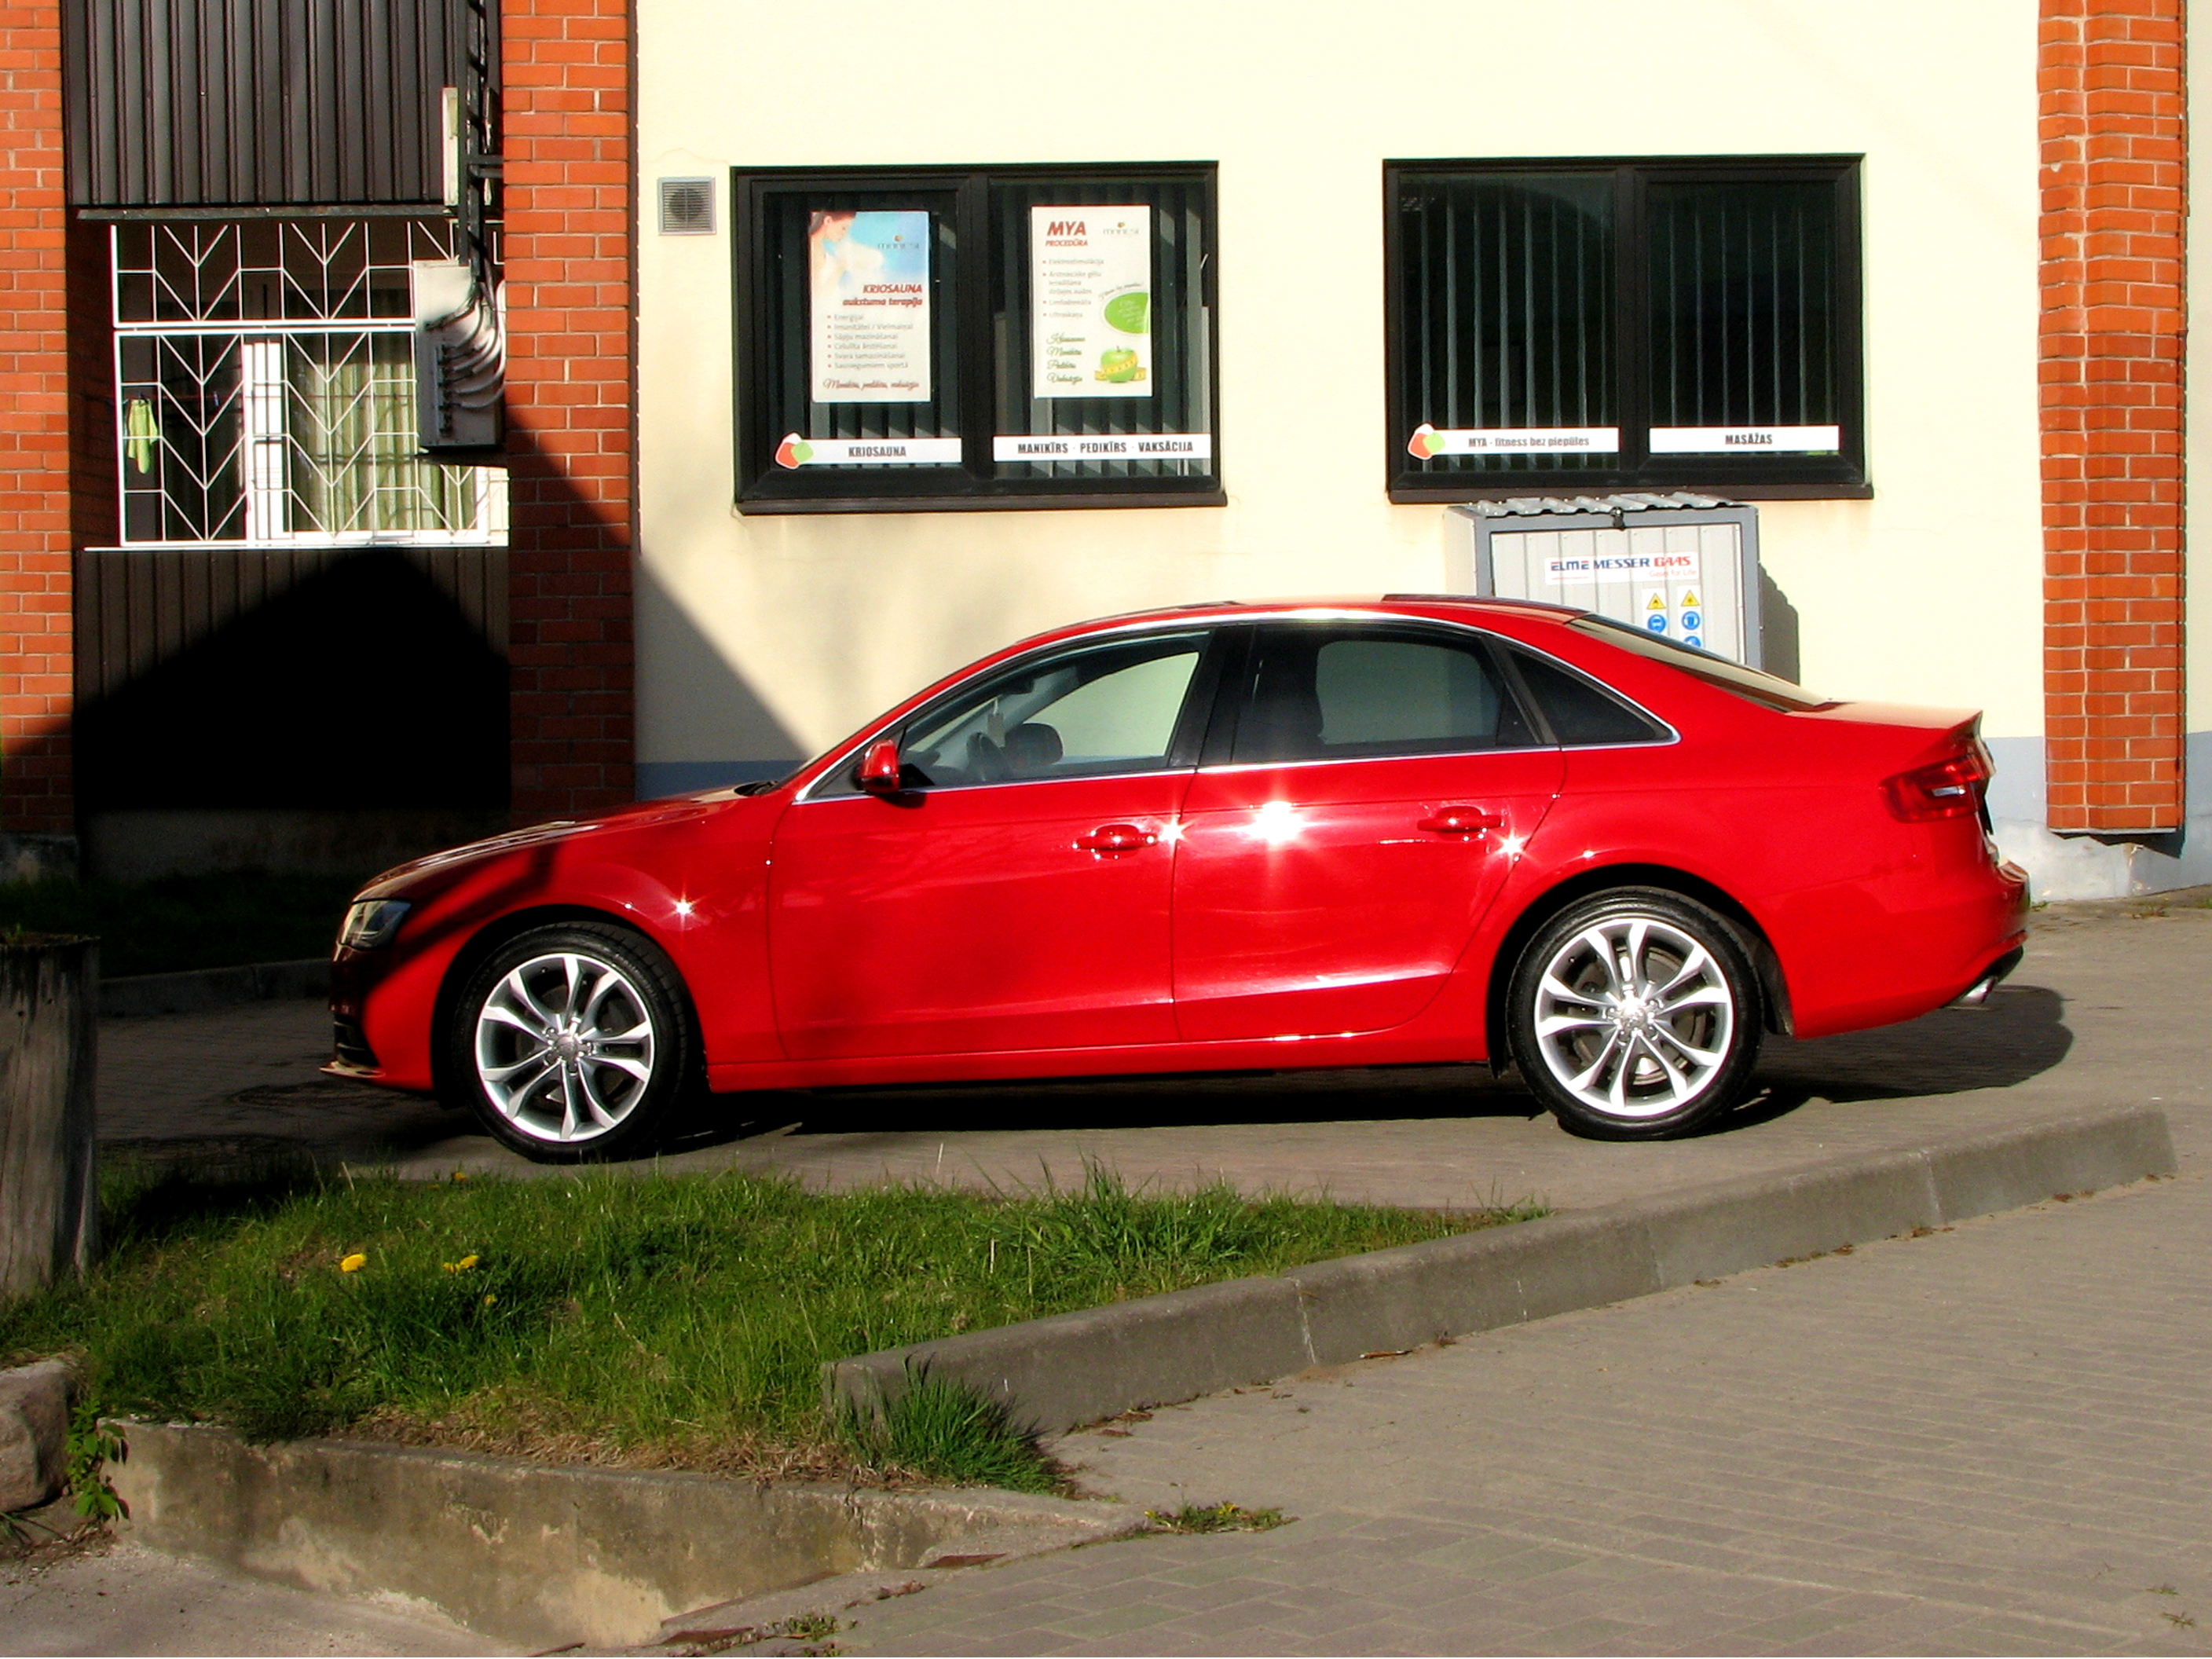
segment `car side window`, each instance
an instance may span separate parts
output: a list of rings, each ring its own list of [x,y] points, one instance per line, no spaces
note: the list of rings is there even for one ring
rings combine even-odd
[[[1595,682],[1551,660],[1526,651],[1511,650],[1511,659],[1525,689],[1561,745],[1571,747],[1668,742],[1673,735],[1668,729]]]
[[[1540,742],[1480,642],[1352,627],[1288,625],[1258,629],[1237,693],[1237,720],[1231,759],[1238,764],[1476,751],[1532,746]]]
[[[1002,782],[1144,773],[1167,767],[1179,717],[1209,636],[1202,632],[1127,640],[1056,653],[986,678],[910,722],[900,748],[917,787],[942,789]]]

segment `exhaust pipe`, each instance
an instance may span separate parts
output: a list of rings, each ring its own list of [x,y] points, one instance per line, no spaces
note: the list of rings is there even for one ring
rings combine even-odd
[[[1990,994],[2019,964],[2024,955],[2024,947],[2016,947],[1996,962],[1966,991],[1947,1006],[1956,1008],[1973,1008],[1984,1006]]]

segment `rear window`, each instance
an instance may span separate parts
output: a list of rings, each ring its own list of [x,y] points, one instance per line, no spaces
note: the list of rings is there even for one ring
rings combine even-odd
[[[1674,735],[1666,728],[1593,681],[1548,659],[1508,647],[1522,684],[1561,745],[1571,747],[1664,742]]]
[[[1802,712],[1831,706],[1834,701],[1784,679],[1607,618],[1585,613],[1568,623],[1569,627],[1611,645],[1670,666],[1703,682],[1766,708],[1781,712]]]

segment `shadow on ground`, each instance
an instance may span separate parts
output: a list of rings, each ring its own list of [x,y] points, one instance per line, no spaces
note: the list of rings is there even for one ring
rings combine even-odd
[[[1500,1079],[1482,1065],[1253,1073],[792,1091],[718,1099],[714,1120],[699,1123],[669,1150],[685,1152],[787,1127],[793,1135],[950,1132],[1032,1127],[1066,1130],[1395,1120],[1537,1116],[1542,1109],[1510,1073]],[[1705,1133],[1726,1134],[1778,1119],[1814,1099],[1845,1103],[1943,1095],[2018,1085],[2059,1064],[2074,1040],[2063,1021],[2063,1000],[2056,991],[2028,986],[2001,988],[1983,1008],[1941,1010],[1904,1025],[1808,1042],[1770,1037],[1759,1069],[1763,1090]]]
[[[1537,1117],[1541,1108],[1510,1073],[1500,1079],[1486,1066],[1447,1066],[769,1092],[716,1097],[664,1149],[670,1154],[703,1152],[767,1134],[882,1138],[887,1146],[912,1136],[1002,1130],[1067,1131]],[[1979,1010],[1943,1010],[1904,1025],[1811,1042],[1770,1038],[1760,1067],[1761,1091],[1703,1133],[1721,1137],[1785,1118],[1812,1100],[1853,1103],[1944,1095],[2018,1085],[2058,1065],[2072,1047],[2061,996],[2048,988],[2003,987]],[[103,1156],[120,1162],[227,1169],[302,1157],[322,1165],[405,1163],[434,1148],[450,1157],[466,1141],[490,1147],[471,1116],[428,1099],[337,1078],[322,1077],[252,1087],[226,1098],[192,1133],[103,1141]]]

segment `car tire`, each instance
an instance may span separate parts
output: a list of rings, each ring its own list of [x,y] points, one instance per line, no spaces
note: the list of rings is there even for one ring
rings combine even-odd
[[[644,1155],[656,1149],[697,1091],[703,1071],[690,1005],[674,966],[650,940],[611,924],[573,923],[539,927],[506,941],[474,969],[455,1000],[447,1032],[446,1078],[495,1139],[533,1161],[550,1164],[606,1163]]]
[[[1747,943],[1735,923],[1682,895],[1656,888],[1620,888],[1591,895],[1570,904],[1538,930],[1517,960],[1510,984],[1506,1012],[1509,1042],[1524,1082],[1569,1131],[1601,1139],[1657,1139],[1690,1133],[1736,1104],[1749,1088],[1765,1024],[1762,990]]]

